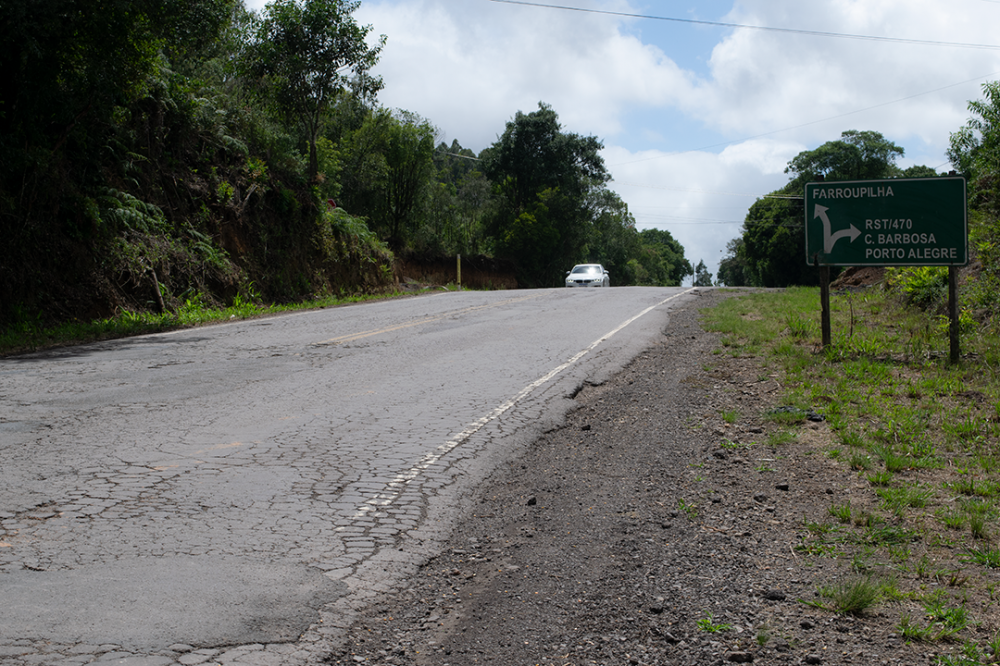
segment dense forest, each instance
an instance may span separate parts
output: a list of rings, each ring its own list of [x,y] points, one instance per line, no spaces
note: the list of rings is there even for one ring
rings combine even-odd
[[[775,287],[818,284],[818,271],[805,263],[803,195],[806,183],[820,179],[831,181],[896,178],[925,178],[943,175],[926,166],[898,167],[896,161],[904,156],[904,149],[874,131],[848,130],[839,139],[800,153],[787,164],[788,184],[758,199],[747,212],[740,236],[730,241],[718,272],[718,282],[725,285]],[[947,158],[957,174],[966,178],[969,201],[969,247],[971,259],[961,292],[962,306],[970,320],[993,321],[1000,312],[1000,82],[990,82],[983,85],[983,99],[970,101],[968,122],[951,134]],[[898,289],[910,300],[921,307],[939,308],[947,296],[947,269],[942,267],[887,268],[885,285]]]
[[[495,143],[477,155],[456,142],[436,144],[438,131],[429,119],[378,104],[383,81],[372,73],[387,39],[355,21],[356,0],[276,0],[259,13],[248,11],[240,0],[109,0],[97,11],[84,0],[7,0],[0,5],[0,231],[0,329],[27,321],[49,323],[144,310],[166,312],[191,299],[224,304],[238,299],[286,302],[324,294],[392,289],[398,257],[482,256],[510,265],[520,286],[555,286],[574,262],[599,262],[608,266],[616,284],[674,285],[695,272],[672,235],[656,229],[638,232],[625,203],[610,189],[597,138],[567,133],[549,105],[514,114]]]

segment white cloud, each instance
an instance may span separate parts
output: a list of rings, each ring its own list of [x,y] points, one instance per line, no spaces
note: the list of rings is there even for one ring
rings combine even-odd
[[[712,53],[710,79],[699,91],[698,108],[708,110],[712,123],[722,131],[753,134],[800,126],[789,135],[815,144],[838,137],[840,130],[852,128],[878,130],[900,143],[915,139],[942,149],[947,145],[948,127],[955,129],[965,120],[966,100],[979,94],[976,82],[945,88],[963,81],[1000,72],[1000,51],[871,41],[738,29],[719,43]],[[726,19],[735,23],[798,28],[826,32],[946,42],[997,43],[992,26],[1000,16],[1000,6],[969,0],[945,3],[934,0],[833,0],[804,3],[746,0],[738,4]],[[811,123],[824,118],[835,118],[825,123]]]
[[[357,14],[359,20],[389,37],[377,70],[388,84],[379,99],[388,106],[410,110],[428,118],[452,138],[477,151],[493,142],[517,110],[532,112],[540,101],[554,106],[567,130],[607,137],[622,132],[622,114],[632,105],[656,106],[668,102],[673,94],[691,87],[690,76],[665,57],[658,47],[641,43],[636,37],[624,34],[606,16],[460,0],[417,0],[410,2],[365,3]]]

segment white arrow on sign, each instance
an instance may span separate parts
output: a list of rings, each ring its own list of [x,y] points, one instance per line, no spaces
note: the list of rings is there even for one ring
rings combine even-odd
[[[814,217],[820,217],[822,221],[824,230],[824,254],[830,254],[836,242],[842,238],[849,237],[852,243],[861,233],[852,223],[849,229],[842,230],[835,233],[831,233],[831,222],[827,214],[828,208],[816,203]]]

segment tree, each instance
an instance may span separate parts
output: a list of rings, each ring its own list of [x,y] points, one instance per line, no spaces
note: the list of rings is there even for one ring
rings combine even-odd
[[[736,287],[749,285],[747,270],[743,247],[744,243],[742,236],[729,241],[726,247],[727,255],[720,263],[717,275],[718,282],[726,286]]]
[[[803,189],[805,184],[821,176],[828,180],[855,180],[887,178],[902,175],[895,163],[896,159],[904,156],[904,149],[889,141],[880,132],[849,130],[842,133],[840,140],[828,142],[813,151],[803,151],[790,161],[784,172],[795,174],[790,184],[795,190]]]
[[[603,187],[610,178],[599,153],[603,145],[595,138],[562,132],[555,110],[541,102],[537,111],[527,114],[519,112],[507,124],[503,135],[481,155],[483,172],[494,186],[498,207],[489,230],[496,242],[496,253],[516,259],[519,269],[519,282],[530,286],[555,285],[568,265],[575,263],[582,253],[589,237],[593,211],[588,206],[590,193]]]
[[[814,285],[818,283],[817,272],[806,263],[803,226],[804,212],[800,200],[788,198],[791,185],[753,203],[744,221],[742,240],[742,256],[745,262],[745,272],[751,286],[784,287],[791,285]]]
[[[402,111],[393,119],[386,154],[389,178],[387,192],[390,231],[389,240],[391,245],[402,247],[404,234],[415,230],[418,225],[417,217],[419,197],[427,186],[433,167],[434,136],[438,132],[428,121],[408,112]]]
[[[976,286],[969,299],[978,310],[996,313],[998,308],[996,294],[1000,288],[1000,194],[1000,82],[994,81],[983,85],[983,99],[970,101],[968,107],[972,115],[964,126],[950,136],[950,145],[947,155],[952,165],[966,177],[969,189],[970,220],[974,223],[970,226],[970,242],[983,269],[977,277]]]
[[[588,205],[594,214],[590,237],[586,249],[586,261],[593,263],[601,263],[611,274],[615,284],[622,285],[636,284],[635,277],[627,262],[638,254],[640,247],[639,235],[635,227],[635,221],[624,201],[615,193],[605,188],[592,193],[591,201]]]
[[[989,211],[995,217],[1000,211],[1000,80],[983,84],[984,99],[969,101],[968,108],[973,115],[962,128],[950,135],[950,144],[947,155],[952,165],[969,180],[973,206]]]
[[[679,286],[687,275],[692,275],[694,271],[690,263],[684,256],[684,249],[669,231],[651,228],[639,232],[640,251],[636,261],[638,265],[637,284],[661,286]]]
[[[318,172],[317,140],[322,131],[328,110],[340,96],[349,91],[361,99],[372,100],[382,86],[381,78],[370,74],[387,39],[384,35],[370,48],[365,41],[372,26],[359,26],[351,15],[360,5],[360,0],[275,0],[265,7],[243,56],[241,70],[246,77],[260,82],[260,92],[272,101],[277,111],[300,126],[309,149],[308,179],[314,180]]]
[[[801,201],[806,183],[822,178],[828,181],[870,179],[897,177],[903,173],[895,164],[896,159],[904,155],[904,149],[896,145],[877,132],[850,130],[842,133],[840,140],[825,143],[814,150],[801,152],[788,163],[785,172],[792,175],[786,186],[755,202],[749,210],[744,222],[738,257],[741,263],[742,277],[751,286],[779,287],[818,284],[818,276],[815,270],[806,264],[803,224],[804,216]],[[729,271],[727,266],[727,276],[734,277]]]
[[[392,112],[386,109],[379,109],[370,113],[360,128],[344,140],[344,193],[342,200],[352,213],[368,217],[373,230],[395,249],[402,249],[421,222],[419,215],[423,209],[421,198],[427,190],[433,169],[434,136],[437,130],[427,121],[407,111]]]
[[[702,259],[695,268],[695,277],[693,282],[693,286],[698,287],[705,287],[712,286],[712,274],[708,270]]]

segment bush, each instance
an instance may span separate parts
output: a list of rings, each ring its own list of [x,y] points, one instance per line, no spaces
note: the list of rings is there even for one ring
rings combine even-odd
[[[928,310],[936,303],[947,298],[948,278],[948,269],[943,267],[906,267],[904,268],[887,268],[887,282],[891,288],[896,289],[901,292],[909,303]]]

